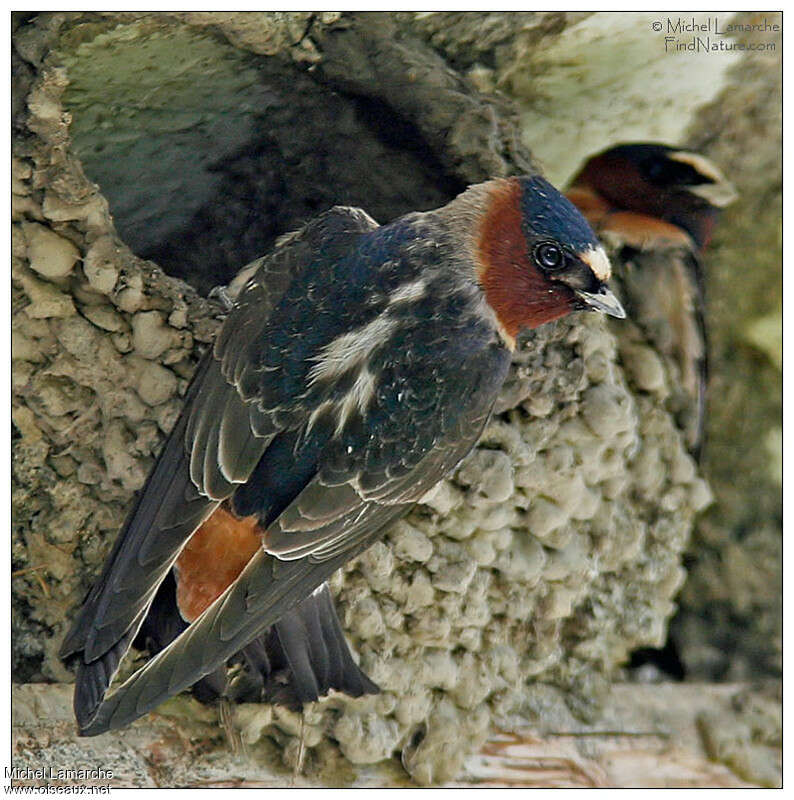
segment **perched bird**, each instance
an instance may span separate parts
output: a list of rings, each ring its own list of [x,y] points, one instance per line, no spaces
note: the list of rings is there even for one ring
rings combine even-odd
[[[572,204],[540,176],[494,180],[473,186],[438,211],[410,214],[381,227],[359,208],[335,207],[283,239],[272,253],[253,264],[231,290],[237,296],[214,344],[201,360],[185,397],[184,408],[61,650],[63,657],[76,654],[78,660],[74,707],[81,734],[92,735],[123,726],[200,680],[212,682],[231,658],[258,673],[263,699],[300,704],[335,688],[356,696],[378,689],[353,662],[324,581],[338,568],[380,538],[386,525],[406,512],[468,453],[480,436],[504,380],[519,333],[581,309],[623,317],[622,307],[607,287],[611,265],[588,224]],[[138,633],[164,648],[107,697],[108,684]],[[160,611],[149,613],[156,594]]]
[[[704,281],[700,256],[712,235],[720,210],[736,198],[734,189],[712,163],[699,154],[659,144],[619,144],[589,159],[572,181],[566,196],[579,208],[609,249],[615,275],[615,288],[632,322],[639,326],[645,339],[663,357],[672,380],[669,408],[676,416],[690,451],[699,458],[704,433],[707,369],[707,341],[704,320]]]

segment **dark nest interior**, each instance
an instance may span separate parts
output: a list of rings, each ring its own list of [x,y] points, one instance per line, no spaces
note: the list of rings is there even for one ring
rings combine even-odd
[[[382,223],[406,212],[440,207],[465,186],[446,172],[416,128],[378,98],[340,93],[324,83],[320,76],[279,58],[246,55],[206,36],[185,43],[173,42],[180,34],[114,45],[113,60],[138,62],[141,70],[109,69],[107,61],[82,58],[70,66],[70,84],[63,101],[72,116],[71,132],[74,150],[109,202],[118,233],[137,255],[154,261],[169,274],[183,279],[205,294],[216,285],[226,283],[243,265],[270,249],[276,238],[333,205],[360,206]],[[100,81],[107,84],[107,104],[98,103],[93,88]],[[219,60],[216,48],[227,50]]]

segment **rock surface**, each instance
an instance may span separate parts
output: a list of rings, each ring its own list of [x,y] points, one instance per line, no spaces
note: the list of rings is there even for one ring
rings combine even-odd
[[[447,787],[603,788],[779,787],[781,783],[781,720],[774,692],[753,690],[741,685],[619,684],[611,688],[598,723],[584,723],[572,716],[558,690],[538,684],[530,698],[531,719],[514,718],[490,732],[483,746],[465,757],[456,780],[445,783]],[[75,736],[68,685],[29,684],[13,688],[12,767],[20,771],[14,785],[45,786],[103,785],[113,787],[192,787],[289,788],[410,786],[403,765],[412,763],[413,748],[405,748],[402,765],[395,757],[377,764],[350,766],[343,757],[327,761],[320,770],[310,761],[297,773],[277,761],[282,734],[269,707],[250,704],[237,707],[234,720],[223,730],[209,710],[186,697],[171,701],[124,731],[109,733],[93,740]],[[309,710],[303,722],[303,743],[313,748],[324,734]],[[374,717],[355,730],[363,736],[378,728]],[[87,777],[70,777],[66,770],[88,771]],[[25,771],[45,769],[47,781]],[[444,741],[437,729],[435,745],[443,749]],[[338,728],[354,724],[340,721]]]

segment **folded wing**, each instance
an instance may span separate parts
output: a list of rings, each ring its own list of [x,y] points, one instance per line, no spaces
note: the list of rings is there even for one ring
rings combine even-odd
[[[328,239],[352,238],[377,225],[356,209],[335,208],[287,239],[271,256],[262,259],[252,279],[243,288],[212,349],[202,358],[186,395],[184,409],[168,439],[95,584],[61,648],[62,657],[80,654],[74,707],[81,729],[94,718],[111,680],[144,619],[157,590],[188,539],[217,506],[247,480],[280,428],[275,414],[243,385],[259,367],[255,362],[258,342],[274,309]]]

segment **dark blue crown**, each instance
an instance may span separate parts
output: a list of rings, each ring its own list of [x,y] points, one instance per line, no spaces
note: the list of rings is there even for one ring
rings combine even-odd
[[[547,238],[558,242],[575,253],[582,252],[599,245],[596,235],[578,209],[563,195],[546,180],[539,176],[520,179],[522,190],[521,204],[523,233],[528,240]]]

